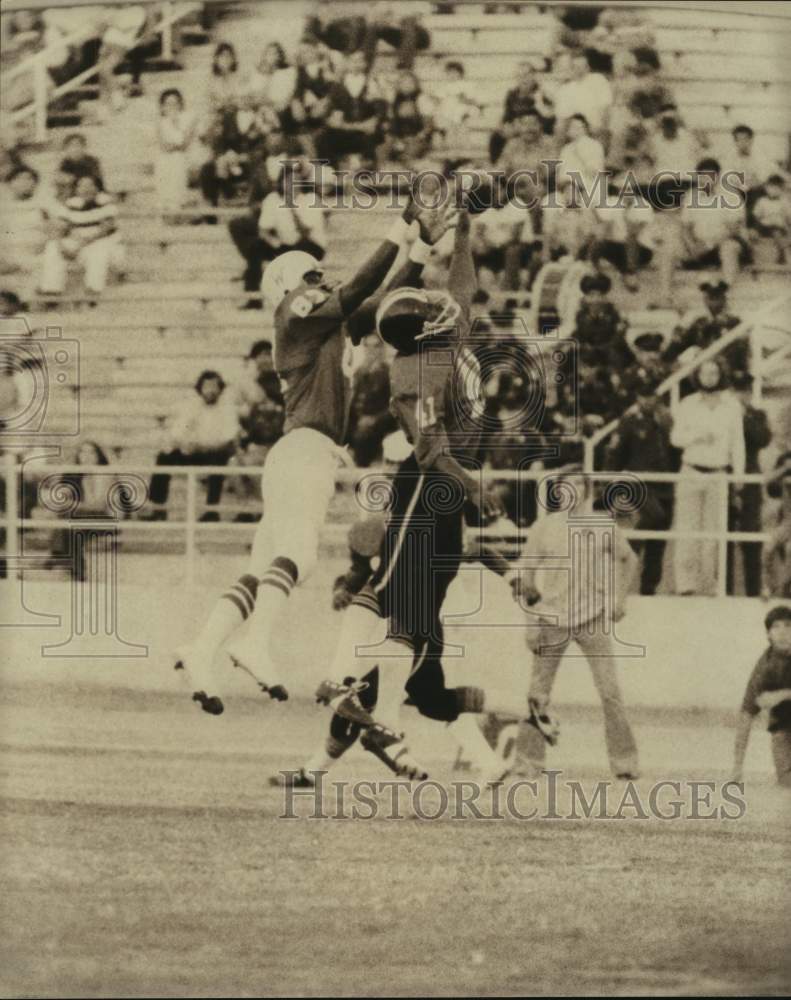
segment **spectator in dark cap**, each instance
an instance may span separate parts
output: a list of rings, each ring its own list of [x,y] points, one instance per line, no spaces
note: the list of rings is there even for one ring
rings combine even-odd
[[[740,318],[729,311],[727,297],[730,286],[724,281],[713,282],[705,281],[699,285],[703,298],[703,307],[686,316],[674,339],[664,353],[664,360],[668,362],[685,361],[684,355],[689,351],[691,355],[705,349],[740,324]],[[733,377],[739,377],[749,372],[750,362],[749,341],[742,337],[727,347],[722,354]]]
[[[601,367],[622,369],[633,359],[625,340],[626,324],[615,306],[608,298],[611,288],[611,281],[605,274],[584,275],[579,284],[583,297],[576,316],[574,336],[579,346],[579,358],[581,366],[594,368]]]
[[[66,137],[63,146],[64,155],[59,165],[56,180],[56,187],[65,197],[69,197],[73,192],[75,182],[79,177],[90,176],[94,178],[100,191],[104,191],[104,182],[101,165],[98,159],[87,152],[87,141],[82,133],[72,133]]]
[[[673,473],[677,467],[670,441],[671,416],[666,406],[656,393],[660,380],[654,373],[639,367],[627,381],[627,387],[637,402],[624,415],[616,428],[606,460],[607,468],[617,471],[638,473]],[[637,530],[664,531],[669,529],[673,516],[673,482],[647,482],[645,502],[638,513]],[[653,595],[661,582],[666,541],[659,539],[652,539],[636,543],[634,547],[642,557],[640,594]]]
[[[748,373],[740,373],[732,379],[732,386],[741,401],[744,410],[745,472],[749,474],[760,473],[759,454],[770,444],[772,436],[766,412],[752,405],[752,393],[753,377]],[[728,593],[735,593],[735,568],[737,551],[741,551],[745,594],[753,598],[762,594],[762,572],[763,544],[759,542],[730,542],[728,548]],[[739,493],[732,496],[729,514],[729,531],[760,532],[762,528],[763,485],[759,483],[743,484]]]

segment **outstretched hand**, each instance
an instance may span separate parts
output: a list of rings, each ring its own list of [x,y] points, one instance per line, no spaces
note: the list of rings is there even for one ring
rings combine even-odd
[[[440,206],[434,208],[420,207],[414,197],[410,194],[408,203],[402,214],[402,218],[409,224],[417,220],[421,240],[428,245],[435,245],[447,232],[458,224],[460,214],[458,209],[450,199]]]

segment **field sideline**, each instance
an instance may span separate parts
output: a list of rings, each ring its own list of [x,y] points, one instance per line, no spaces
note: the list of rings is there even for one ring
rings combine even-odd
[[[295,765],[322,730],[324,713],[300,700],[278,707],[233,697],[222,720],[209,719],[174,694],[64,684],[5,684],[2,694],[2,946],[0,988],[5,996],[549,995],[573,989],[593,995],[784,994],[791,986],[787,883],[791,838],[788,832],[789,799],[762,777],[749,788],[747,813],[740,821],[451,820],[282,820],[282,792],[265,787],[266,777],[279,767]],[[682,739],[695,744],[692,726],[661,727],[637,712],[637,738],[657,762]],[[601,741],[596,714],[582,709],[570,724],[569,736],[588,746]],[[354,750],[336,777],[376,777],[378,765]],[[583,753],[571,756],[570,775],[583,778],[599,771]],[[704,737],[727,745],[731,734],[721,725]],[[430,729],[438,753],[452,745],[443,732]],[[673,765],[666,777],[692,776]],[[725,778],[702,770],[694,776]]]

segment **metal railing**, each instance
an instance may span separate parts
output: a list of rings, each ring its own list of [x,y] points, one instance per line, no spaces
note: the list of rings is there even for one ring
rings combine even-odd
[[[60,518],[50,505],[48,518],[22,518],[20,509],[21,477],[37,484],[37,495],[40,500],[42,483],[48,483],[51,490],[65,476],[97,474],[113,482],[115,494],[108,497],[108,521],[117,532],[153,536],[166,532],[184,533],[184,574],[188,584],[195,581],[200,551],[198,533],[205,539],[216,533],[230,533],[249,543],[256,524],[225,521],[199,522],[199,481],[208,476],[260,478],[262,467],[137,465],[132,466],[42,465],[34,477],[7,452],[0,470],[5,478],[6,507],[0,520],[6,534],[6,555],[22,569],[26,558],[20,554],[21,529],[50,530],[64,526],[63,511]],[[768,531],[737,531],[728,529],[731,486],[749,484],[766,485],[765,475],[714,473],[694,478],[717,486],[718,527],[695,532],[673,526],[667,530],[626,529],[625,536],[636,541],[657,540],[679,540],[717,543],[716,597],[726,595],[728,543],[752,542],[767,543],[772,537]],[[148,505],[148,513],[164,506],[149,504],[147,487],[153,475],[166,475],[183,480],[186,486],[181,520],[146,520],[139,516]],[[536,483],[538,518],[548,514],[547,495],[557,470],[488,470],[481,473],[486,482]],[[657,473],[591,472],[587,477],[597,483],[674,484],[690,479],[682,473]],[[467,529],[472,535],[491,539],[508,539],[519,544],[529,540],[530,528],[500,521],[488,527]],[[377,469],[340,468],[337,481],[352,490],[364,478],[388,473]],[[351,520],[325,524],[322,540],[344,545]],[[203,505],[205,511],[228,512],[231,504]],[[260,502],[249,506],[234,506],[233,510],[261,511]],[[67,522],[76,528],[84,527],[86,522],[79,517]],[[126,502],[119,505],[119,491],[126,491]],[[612,495],[615,509],[622,509],[616,493]],[[31,568],[37,568],[41,560],[32,557]]]
[[[679,404],[681,383],[700,367],[705,361],[718,355],[738,340],[749,336],[751,340],[753,387],[753,401],[758,404],[762,397],[763,384],[767,374],[766,360],[763,356],[764,334],[767,330],[791,337],[791,291],[768,303],[754,314],[697,354],[695,358],[679,368],[660,384],[654,395],[670,397],[671,411]],[[606,425],[585,441],[584,468],[589,472],[593,472],[596,447],[616,430],[622,418],[636,408],[633,404],[623,414]],[[772,360],[785,355],[791,348],[791,339],[788,345],[781,347],[771,355]],[[783,322],[775,325],[767,321],[778,312]]]
[[[0,85],[7,91],[11,81],[27,73],[31,73],[33,97],[30,103],[9,113],[8,118],[11,122],[24,121],[32,116],[34,121],[34,133],[36,141],[43,142],[47,136],[47,122],[49,105],[56,100],[73,92],[97,74],[99,67],[97,63],[76,75],[61,85],[52,88],[47,66],[48,60],[56,50],[80,45],[97,36],[102,29],[96,25],[79,29],[53,43],[44,49],[29,56],[0,76]],[[171,59],[173,54],[173,26],[184,17],[201,9],[201,4],[196,2],[175,3],[171,0],[162,0],[162,14],[158,23],[145,33],[136,44],[161,34],[163,59]]]

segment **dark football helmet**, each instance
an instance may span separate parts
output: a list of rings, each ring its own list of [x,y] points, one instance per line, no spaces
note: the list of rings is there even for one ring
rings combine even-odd
[[[378,307],[376,315],[376,328],[382,340],[403,354],[415,353],[421,341],[444,332],[449,332],[455,329],[461,308],[449,292],[442,290],[425,290],[403,286],[387,294]]]

